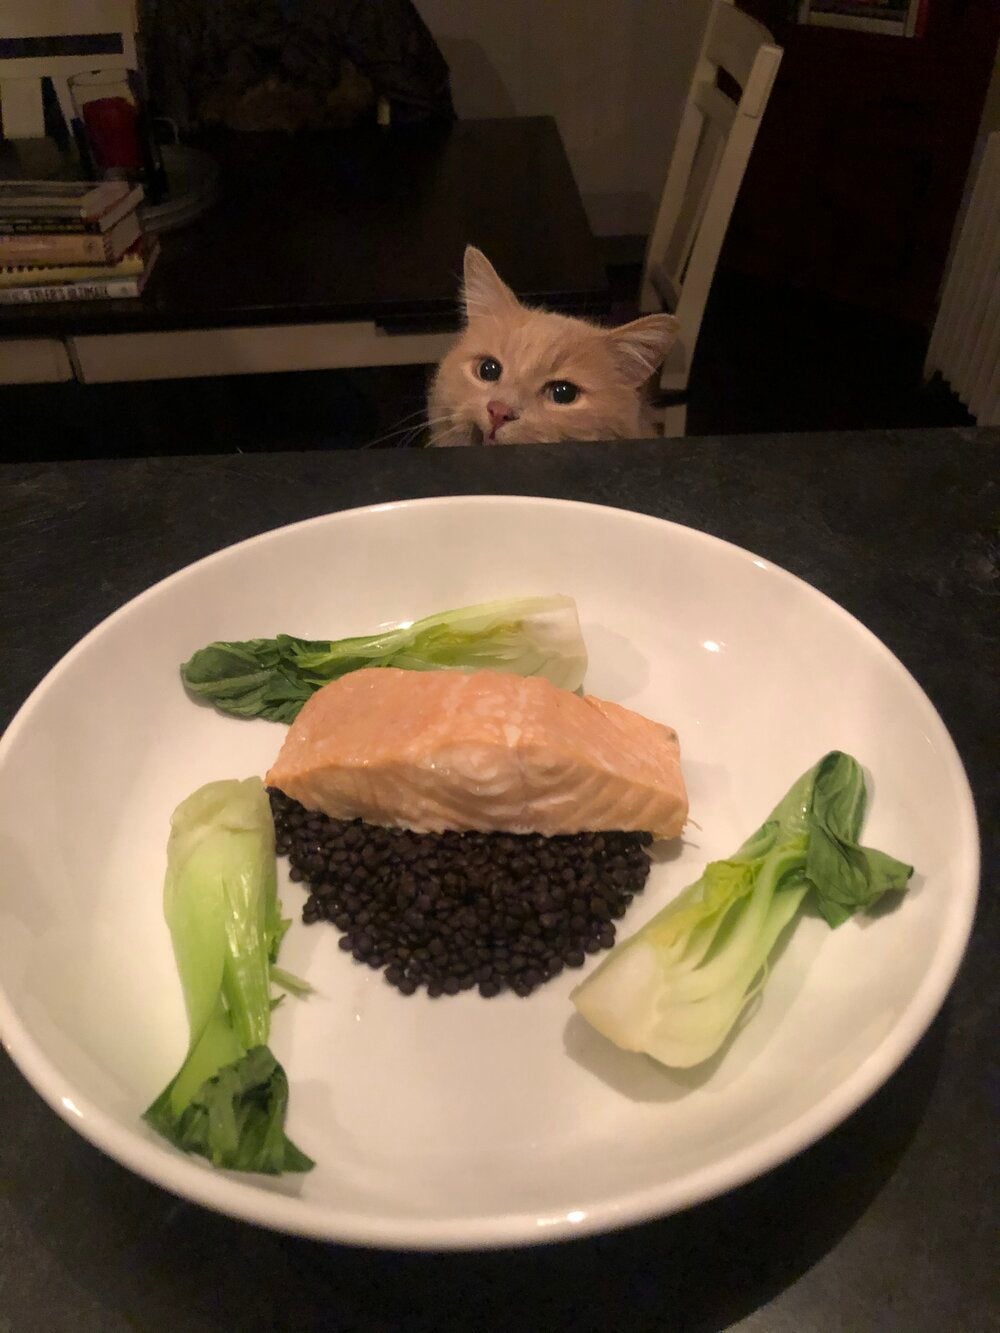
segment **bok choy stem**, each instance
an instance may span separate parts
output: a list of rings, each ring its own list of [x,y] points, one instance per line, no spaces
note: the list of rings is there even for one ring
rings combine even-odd
[[[271,970],[287,923],[282,921],[277,896],[273,824],[268,799],[259,778],[208,783],[183,801],[172,815],[164,890],[164,907],[185,1000],[189,1027],[189,1048],[179,1071],[145,1113],[146,1122],[180,1149],[206,1156],[215,1166],[270,1173],[308,1170],[313,1164],[283,1133],[289,1092],[285,1074],[267,1047],[272,1006]],[[291,990],[305,985],[281,972],[281,983]]]
[[[522,675],[539,675],[568,690],[578,690],[586,672],[587,656],[573,599],[564,595],[503,600],[449,611],[367,636],[331,641],[310,641],[283,634],[271,639],[213,643],[197,651],[181,668],[182,681],[191,693],[211,701],[218,710],[242,717],[260,717],[289,724],[315,690],[349,672],[366,667],[390,666],[415,670],[445,669],[472,670],[485,668]]]
[[[700,877],[634,935],[622,941],[572,994],[573,1003],[592,1026],[624,1049],[648,1053],[667,1066],[690,1067],[714,1056],[766,978],[767,960],[777,941],[810,893],[829,924],[835,927],[856,911],[870,906],[889,890],[904,891],[913,869],[882,852],[860,846],[858,840],[867,797],[862,770],[853,757],[834,750],[800,778],[761,826],[730,859],[709,863]]]

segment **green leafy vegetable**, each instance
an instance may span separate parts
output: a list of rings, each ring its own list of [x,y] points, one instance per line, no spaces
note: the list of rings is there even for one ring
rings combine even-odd
[[[870,907],[889,890],[904,891],[913,869],[882,852],[864,848],[857,843],[867,802],[863,772],[852,756],[834,750],[800,778],[759,829],[729,859],[708,863],[701,877],[631,937],[618,944],[595,971],[571,994],[576,1007],[595,1028],[624,1049],[646,1052],[668,1066],[687,1067],[701,1063],[717,1051],[751,999],[765,983],[769,953],[811,890],[818,909],[833,927],[858,910]]]
[[[817,906],[832,928],[839,925],[858,910],[871,906],[885,891],[905,891],[913,868],[880,851],[859,846],[857,842],[865,812],[866,792],[863,774],[860,768],[849,756],[836,752],[821,760],[816,779],[810,816],[810,835],[805,875],[815,887]]]
[[[211,701],[219,710],[242,717],[260,717],[289,724],[305,702],[317,689],[349,672],[365,667],[390,666],[418,670],[450,668],[465,671],[486,668],[523,675],[541,675],[562,687],[575,691],[582,683],[588,662],[574,600],[563,595],[499,601],[453,610],[370,635],[331,642],[305,640],[288,636],[227,643],[218,641],[198,651],[181,668],[182,681],[192,693]]]
[[[272,1006],[271,981],[301,991],[306,985],[274,968],[279,944],[289,923],[281,918],[277,895],[274,831],[268,798],[259,779],[217,781],[203,786],[181,803],[172,815],[163,903],[185,999],[190,1033],[189,1049],[180,1070],[143,1116],[155,1129],[181,1149],[203,1155],[216,1166],[270,1173],[308,1170],[313,1164],[283,1133],[289,1090],[285,1074],[267,1047]]]

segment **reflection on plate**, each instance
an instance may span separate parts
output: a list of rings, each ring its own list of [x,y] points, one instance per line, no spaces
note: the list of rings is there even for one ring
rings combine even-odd
[[[476,497],[384,505],[311,520],[229,548],[155,586],[95,629],[40,684],[0,743],[0,1026],[9,1051],[44,1098],[76,1129],[127,1166],[185,1197],[270,1227],[348,1242],[439,1248],[542,1241],[667,1213],[720,1193],[792,1155],[841,1120],[890,1075],[931,1021],[952,980],[970,929],[977,883],[977,836],[968,785],[952,742],[928,699],[889,651],[837,605],[779,568],[707,535],[624,511],[539,499]],[[655,869],[622,926],[635,927],[698,874],[705,860],[732,851],[803,770],[831,747],[851,751],[871,774],[872,804],[864,836],[916,865],[913,887],[897,911],[831,930],[808,914],[792,932],[754,1016],[708,1067],[677,1074],[613,1048],[576,1016],[567,995],[580,974],[561,976],[528,999],[404,997],[338,950],[335,930],[295,923],[284,943],[282,965],[309,978],[318,993],[277,1010],[271,1044],[292,1080],[290,1136],[319,1163],[311,1175],[270,1181],[215,1172],[153,1137],[138,1115],[180,1064],[187,1024],[160,903],[168,818],[176,803],[205,780],[262,773],[278,751],[283,728],[224,717],[185,698],[176,667],[205,642],[286,632],[326,639],[492,597],[553,592],[574,595],[592,655],[586,687],[679,729],[696,828]],[[284,908],[298,918],[303,888],[282,882]]]

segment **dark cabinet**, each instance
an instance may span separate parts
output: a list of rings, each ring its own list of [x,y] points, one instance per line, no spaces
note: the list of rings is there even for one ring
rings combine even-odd
[[[810,290],[841,301],[927,325],[932,318],[1000,36],[1000,4],[995,0],[930,0],[924,36],[909,38],[799,25],[786,18],[789,6],[781,0],[740,0],[743,7],[767,24],[786,52],[732,221],[724,261],[729,268]]]

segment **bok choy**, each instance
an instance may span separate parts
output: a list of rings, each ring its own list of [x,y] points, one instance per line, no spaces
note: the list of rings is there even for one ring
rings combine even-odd
[[[284,978],[274,969],[279,943],[289,923],[281,918],[277,895],[274,832],[268,797],[259,778],[213,782],[198,789],[177,807],[172,817],[164,891],[164,909],[183,990],[190,1032],[188,1052],[178,1073],[144,1114],[145,1121],[177,1147],[206,1157],[216,1166],[273,1174],[310,1169],[313,1164],[284,1134],[289,1086],[284,1072],[267,1047],[273,1001],[270,983]]]
[[[575,691],[582,683],[588,662],[574,600],[564,595],[495,601],[441,613],[366,636],[332,641],[312,641],[288,636],[232,642],[215,642],[199,650],[181,668],[182,680],[191,693],[209,700],[221,711],[242,717],[259,717],[286,723],[293,721],[305,701],[320,687],[351,671],[366,667],[390,666],[418,670],[450,668],[468,671],[486,668],[525,676],[539,675],[564,688]]]
[[[863,772],[851,756],[834,750],[801,777],[756,832],[728,859],[709,863],[700,878],[633,935],[616,946],[598,968],[571,994],[575,1005],[592,1026],[624,1049],[645,1052],[666,1065],[687,1068],[714,1055],[767,977],[767,960],[777,940],[809,896],[832,928],[859,910],[871,907],[886,891],[904,891],[913,869],[882,852],[858,845],[867,800]]]

